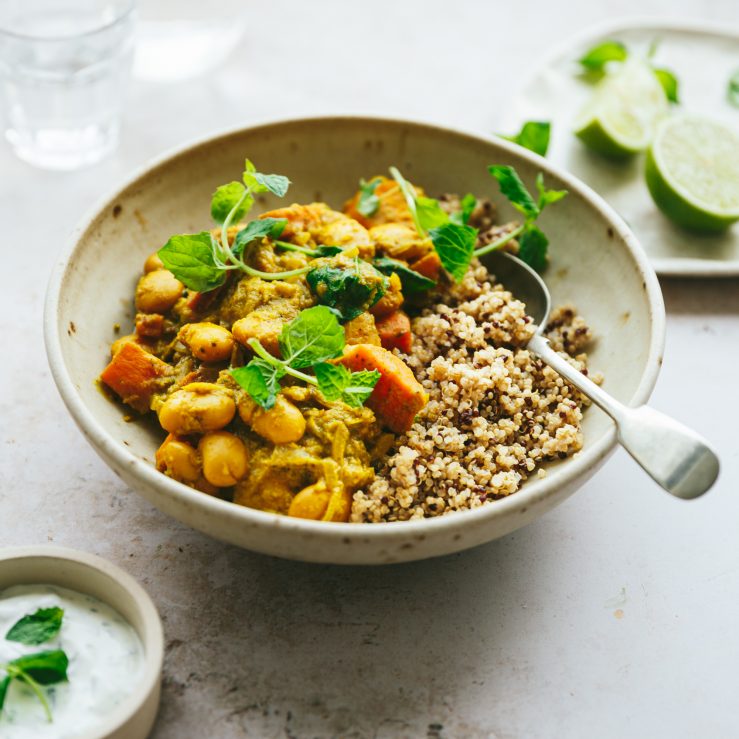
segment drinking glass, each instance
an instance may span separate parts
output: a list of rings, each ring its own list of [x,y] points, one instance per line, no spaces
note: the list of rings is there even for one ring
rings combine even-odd
[[[0,110],[3,114],[5,135],[20,158],[42,168],[68,170],[94,163],[114,149],[117,143],[124,95],[133,56],[135,15],[134,0],[0,0]]]

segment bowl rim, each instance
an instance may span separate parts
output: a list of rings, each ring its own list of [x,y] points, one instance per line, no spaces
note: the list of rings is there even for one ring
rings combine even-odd
[[[474,523],[481,524],[531,506],[553,495],[604,459],[616,445],[616,431],[613,425],[603,437],[571,458],[571,462],[524,486],[514,494],[488,505],[433,518],[359,525],[348,522],[326,522],[295,518],[245,507],[199,492],[160,473],[151,462],[138,457],[104,429],[84,403],[65,365],[62,350],[62,328],[56,319],[67,270],[79,246],[81,238],[107,208],[125,191],[173,160],[215,143],[247,133],[298,125],[352,124],[365,123],[403,127],[490,144],[536,167],[564,183],[569,191],[575,192],[597,211],[624,243],[638,271],[648,301],[650,333],[648,355],[640,381],[628,404],[632,405],[645,403],[654,387],[661,367],[665,340],[665,309],[658,278],[637,238],[617,212],[586,184],[533,152],[494,135],[416,119],[363,114],[328,114],[316,116],[271,118],[220,130],[171,148],[138,168],[96,201],[80,220],[69,236],[51,271],[44,306],[44,338],[50,370],[64,402],[81,431],[107,462],[112,461],[149,485],[177,499],[179,504],[207,510],[213,516],[234,516],[245,524],[307,536],[346,541],[386,539],[390,542],[415,534],[449,534]]]
[[[150,697],[158,691],[162,672],[164,653],[164,638],[161,618],[151,598],[142,586],[129,574],[113,563],[99,556],[80,550],[52,545],[30,545],[0,548],[0,563],[18,560],[44,560],[73,562],[87,569],[101,573],[122,587],[140,614],[142,627],[140,631],[127,621],[137,634],[142,644],[144,659],[144,671],[131,693],[106,717],[104,722],[85,733],[80,739],[92,739],[110,735],[124,727],[132,718],[145,709]],[[86,589],[81,578],[78,585],[64,586],[84,594]],[[43,584],[56,585],[54,575],[51,570],[49,576],[44,576]],[[113,607],[104,597],[98,599]],[[0,590],[0,595],[5,588],[14,586],[9,584]],[[17,585],[29,584],[19,581]]]

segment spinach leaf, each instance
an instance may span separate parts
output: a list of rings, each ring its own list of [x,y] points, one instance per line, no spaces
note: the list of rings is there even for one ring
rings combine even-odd
[[[284,367],[279,364],[268,362],[258,357],[253,359],[245,366],[231,370],[231,374],[235,381],[261,406],[267,410],[273,407],[280,389],[279,381],[286,373]]]
[[[506,165],[490,165],[488,168],[489,172],[498,182],[502,194],[510,201],[513,206],[528,218],[538,216],[539,209],[514,168]]]
[[[532,151],[542,156],[546,155],[550,141],[551,123],[543,121],[527,121],[523,125],[519,132],[514,135],[502,135],[502,138],[511,141]]]
[[[294,368],[303,368],[340,356],[345,346],[344,330],[337,319],[337,313],[329,307],[318,305],[304,310],[292,321],[283,326],[279,339],[279,346],[284,361]]]
[[[590,49],[579,59],[579,63],[587,70],[593,72],[603,72],[606,64],[612,61],[623,61],[628,57],[628,52],[624,44],[618,41],[612,40],[607,40]]]
[[[38,645],[47,641],[57,634],[61,628],[64,611],[58,607],[39,609],[34,613],[23,617],[10,628],[5,637],[6,640],[17,642],[27,645]]]
[[[264,237],[269,237],[274,239],[279,238],[287,224],[287,219],[265,218],[252,221],[247,224],[245,228],[239,231],[236,236],[231,251],[239,257],[248,245],[257,240],[261,241]]]
[[[314,368],[319,390],[326,400],[331,401],[341,400],[351,407],[361,407],[371,394],[381,375],[378,370],[351,372],[342,365],[334,365],[326,363],[317,363]]]
[[[468,268],[473,255],[477,239],[477,230],[468,225],[459,225],[451,222],[431,230],[429,234],[434,244],[435,249],[445,270],[458,282],[463,278]]]
[[[50,650],[24,655],[7,663],[6,667],[11,674],[15,671],[19,671],[28,675],[41,685],[49,685],[67,680],[68,657],[63,650]]]
[[[164,246],[159,250],[158,254],[164,265],[179,280],[187,287],[198,292],[206,292],[223,284],[226,272],[215,264],[211,233],[206,231],[196,234],[173,235]]]
[[[402,284],[402,289],[405,294],[417,293],[425,291],[435,287],[437,283],[412,269],[404,262],[387,257],[381,257],[374,259],[373,264],[379,271],[388,276],[394,273],[398,275]]]
[[[238,222],[251,208],[253,204],[253,199],[250,195],[244,198],[245,190],[244,186],[240,183],[235,181],[219,187],[218,187],[212,197],[211,202],[211,215],[214,221],[220,225],[224,223],[233,209],[236,208],[231,218],[232,223]]]
[[[674,74],[669,70],[662,68],[655,68],[653,71],[664,90],[666,96],[669,101],[676,104],[679,103],[678,88],[678,81]]]
[[[345,322],[355,318],[377,302],[385,294],[387,281],[385,277],[372,266],[357,257],[350,266],[335,265],[327,264],[313,269],[307,273],[306,279],[311,290],[321,304],[336,309]]]
[[[374,178],[367,183],[364,179],[360,179],[359,186],[359,196],[357,206],[357,211],[362,215],[366,217],[371,217],[377,212],[380,203],[379,198],[375,193],[375,191],[381,182],[381,178]]]

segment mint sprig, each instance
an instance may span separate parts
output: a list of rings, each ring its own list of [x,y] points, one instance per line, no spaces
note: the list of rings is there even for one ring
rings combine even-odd
[[[335,367],[327,362],[342,355],[345,344],[345,335],[336,311],[326,306],[319,305],[304,310],[292,321],[284,325],[278,341],[282,358],[273,357],[256,338],[250,339],[248,343],[257,356],[244,367],[231,370],[232,377],[263,409],[273,408],[280,390],[279,380],[288,375],[317,387],[327,401],[341,400],[354,407],[362,405],[369,396],[381,374],[369,372],[349,373],[348,377],[340,370],[333,372],[325,367]],[[313,368],[315,375],[310,375],[301,370]]]
[[[18,642],[27,645],[39,645],[54,637],[60,630],[64,613],[63,609],[56,607],[38,609],[35,613],[24,616],[11,627],[5,636],[5,640]]]
[[[508,135],[498,134],[503,138],[526,148],[542,156],[546,155],[550,141],[551,127],[550,122],[544,121],[527,121],[522,126],[519,132],[513,135]]]

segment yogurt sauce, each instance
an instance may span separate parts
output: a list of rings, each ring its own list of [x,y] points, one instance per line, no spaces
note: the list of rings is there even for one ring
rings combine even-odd
[[[19,585],[0,591],[0,663],[5,663],[24,654],[63,648],[69,659],[68,681],[47,687],[45,691],[53,716],[53,723],[48,722],[40,702],[31,689],[17,679],[11,682],[0,717],[0,739],[75,739],[95,729],[136,687],[144,671],[144,656],[143,647],[137,633],[113,608],[94,598],[65,588],[45,585]],[[52,606],[60,606],[64,611],[61,629],[55,637],[41,645],[29,646],[5,640],[4,636],[15,622],[24,616]]]

